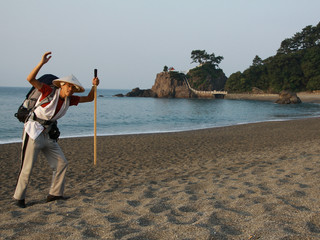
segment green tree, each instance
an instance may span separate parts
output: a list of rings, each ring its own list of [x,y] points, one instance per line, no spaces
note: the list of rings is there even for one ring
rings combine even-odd
[[[306,51],[301,62],[301,66],[304,76],[308,79],[309,79],[315,76],[320,75],[320,46],[316,46],[306,50]]]
[[[207,62],[213,65],[218,68],[220,67],[218,66],[224,58],[221,56],[215,56],[215,54],[213,53],[209,55],[208,58]]]
[[[320,42],[320,22],[315,26],[309,25],[302,29],[302,31],[295,34],[292,38],[286,39],[281,42],[281,45],[277,52],[279,54],[287,54],[299,51],[305,49],[310,48],[315,46],[319,46]]]
[[[198,90],[202,90],[206,91],[213,90],[219,90],[224,89],[227,78],[224,73],[222,69],[218,68],[217,69],[214,65],[209,62],[206,62],[200,66],[194,68],[190,70],[189,69],[188,76],[189,82],[191,86],[192,87]]]
[[[197,63],[201,64],[205,61],[207,60],[208,56],[208,55],[205,50],[193,50],[191,53],[191,59],[194,60],[190,63]]]
[[[320,88],[320,75],[313,77],[309,80],[307,85],[307,89],[311,91],[314,90],[319,90]]]
[[[252,66],[259,66],[263,64],[263,62],[261,58],[260,58],[257,54],[253,60]]]
[[[168,67],[165,65],[163,69],[164,72],[168,72]]]
[[[238,72],[231,74],[227,81],[225,86],[225,90],[231,92],[243,92],[243,90],[241,84],[242,73],[239,70]]]
[[[218,65],[220,64],[223,59],[223,57],[221,56],[215,56],[215,53],[209,54],[204,50],[193,50],[191,53],[191,59],[194,60],[190,63],[198,63],[200,64],[209,63],[218,68],[219,67]]]

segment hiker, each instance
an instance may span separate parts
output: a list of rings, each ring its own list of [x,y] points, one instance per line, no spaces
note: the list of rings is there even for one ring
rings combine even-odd
[[[46,200],[49,202],[57,200],[65,200],[64,194],[65,176],[68,163],[60,147],[56,141],[59,136],[59,132],[55,124],[57,119],[61,118],[66,112],[69,106],[77,106],[79,103],[90,102],[94,100],[94,86],[99,84],[99,78],[93,78],[92,82],[93,86],[87,96],[74,96],[73,93],[85,91],[78,80],[72,75],[67,77],[55,79],[52,83],[57,87],[50,102],[45,103],[38,107],[36,107],[24,126],[21,160],[21,169],[18,178],[14,196],[16,205],[22,208],[26,208],[25,200],[27,188],[31,174],[32,169],[40,151],[45,155],[51,168],[53,168],[53,173],[52,182],[49,193]],[[51,59],[51,52],[46,52],[37,66],[31,72],[27,78],[31,85],[38,89],[41,93],[38,103],[52,93],[52,88],[48,85],[41,82],[36,79],[37,74],[44,64],[45,64]]]

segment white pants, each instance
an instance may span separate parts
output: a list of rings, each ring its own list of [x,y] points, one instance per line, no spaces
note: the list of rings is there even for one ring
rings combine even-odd
[[[24,133],[22,148],[22,157],[21,168],[17,183],[16,189],[13,197],[17,200],[25,199],[27,189],[33,166],[36,161],[39,154],[41,150],[47,159],[50,166],[53,170],[52,183],[50,189],[49,194],[56,196],[63,196],[64,189],[65,185],[65,176],[67,168],[68,163],[60,147],[57,142],[49,138],[49,136],[47,133],[43,132],[34,140],[28,137],[27,133]]]

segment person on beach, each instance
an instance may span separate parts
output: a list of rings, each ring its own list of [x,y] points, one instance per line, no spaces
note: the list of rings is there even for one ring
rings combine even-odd
[[[21,160],[21,167],[14,195],[16,205],[22,208],[26,207],[25,201],[26,193],[32,169],[40,151],[42,151],[48,161],[50,166],[53,170],[52,183],[46,201],[49,202],[57,200],[65,200],[64,194],[65,176],[68,163],[60,147],[57,142],[57,137],[52,132],[56,120],[64,116],[69,106],[76,106],[80,103],[90,102],[94,100],[94,86],[99,86],[99,78],[93,78],[92,82],[93,86],[87,96],[74,96],[73,93],[85,91],[79,81],[72,75],[66,77],[54,80],[53,83],[57,88],[50,102],[45,103],[35,109],[33,113],[24,126]],[[53,89],[49,86],[37,80],[36,77],[41,68],[51,59],[51,52],[46,52],[37,66],[31,72],[27,78],[31,85],[40,91],[41,95],[36,105],[43,99],[52,94]]]

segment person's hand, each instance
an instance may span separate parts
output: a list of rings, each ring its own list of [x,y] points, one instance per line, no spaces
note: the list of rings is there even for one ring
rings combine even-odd
[[[52,56],[51,57],[51,52],[46,52],[43,56],[42,55],[41,64],[45,64],[49,61]]]
[[[93,78],[92,83],[92,85],[98,86],[99,84],[99,79],[97,78]]]

